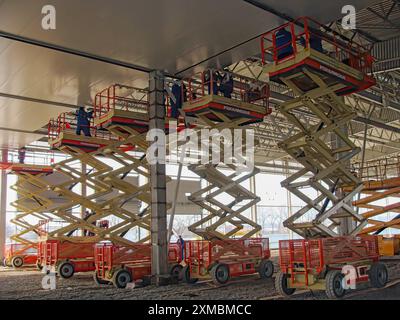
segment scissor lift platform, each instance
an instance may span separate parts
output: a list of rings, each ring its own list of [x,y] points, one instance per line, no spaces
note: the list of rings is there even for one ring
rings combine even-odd
[[[294,21],[281,26],[263,35],[261,40],[263,61],[266,61],[268,55],[272,55],[273,61],[264,65],[263,71],[269,74],[270,80],[280,83],[285,83],[284,78],[292,79],[296,86],[304,92],[308,92],[319,87],[302,71],[307,70],[318,75],[327,86],[331,88],[338,96],[345,95],[365,90],[374,85],[376,81],[371,74],[372,70],[373,57],[369,55],[368,50],[355,42],[349,43],[341,39],[335,34],[328,34],[322,31],[327,28],[309,17],[302,17]],[[291,33],[291,41],[281,46],[277,45],[277,37],[278,31],[287,30]],[[318,38],[328,49],[322,52],[313,48],[309,41],[311,37]],[[284,57],[279,57],[279,52],[289,46],[292,48],[292,54]],[[300,44],[302,38],[304,43]]]
[[[270,93],[268,84],[252,79],[248,78],[226,71],[219,71],[211,69],[183,80],[182,85],[187,89],[182,89],[182,109],[185,115],[191,117],[204,117],[212,121],[221,122],[228,120],[240,120],[240,125],[247,125],[253,123],[262,122],[267,115],[271,113],[268,102]],[[219,72],[224,73],[228,73],[232,79],[232,91],[227,97],[219,88],[217,83],[221,81],[217,79]],[[207,74],[209,78],[205,78]]]
[[[217,116],[212,112],[215,111],[224,114],[227,118],[232,119],[243,118],[252,119],[251,123],[258,122],[262,122],[269,111],[264,107],[250,103],[224,97],[217,95],[207,95],[199,99],[189,102],[183,104],[183,110],[187,116],[190,116],[194,117],[199,114],[204,115],[211,120],[219,120]],[[249,122],[244,123],[249,125]]]
[[[78,148],[86,152],[90,152],[95,151],[109,144],[111,142],[108,140],[102,139],[95,137],[89,137],[76,135],[74,132],[62,132],[54,139],[50,139],[49,142],[51,149],[58,149],[64,146],[70,146]]]
[[[53,173],[53,168],[52,166],[42,165],[26,164],[22,164],[10,163],[8,167],[7,168],[7,172],[11,173],[22,174],[29,174],[34,175],[45,174],[49,174]]]
[[[95,127],[105,129],[114,126],[122,126],[131,128],[140,133],[147,132],[149,128],[148,103],[148,90],[117,84],[114,84],[96,94],[94,104],[93,122]]]
[[[320,52],[310,48],[306,48],[296,55],[293,60],[289,60],[264,66],[264,72],[269,72],[271,81],[282,83],[281,78],[286,78],[303,72],[304,68],[317,73],[328,86],[338,86],[333,88],[337,95],[345,95],[367,89],[376,83],[373,78],[355,69],[348,65]],[[294,81],[298,87],[304,91],[309,91],[316,88],[315,84],[304,74],[303,78],[298,78]]]

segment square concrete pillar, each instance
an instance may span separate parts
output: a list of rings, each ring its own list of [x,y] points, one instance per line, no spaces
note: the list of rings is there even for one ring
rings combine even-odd
[[[151,233],[152,255],[152,282],[157,285],[169,284],[168,256],[167,221],[166,186],[166,176],[165,159],[159,159],[159,162],[150,166],[151,178],[150,176],[152,201],[151,206]],[[165,131],[165,119],[166,115],[164,97],[164,76],[162,72],[158,71],[150,72],[149,87],[149,130],[157,129]]]
[[[6,240],[6,219],[7,197],[7,174],[5,170],[0,170],[0,258],[2,262],[5,255],[4,251]],[[8,162],[8,150],[2,150],[2,162]]]

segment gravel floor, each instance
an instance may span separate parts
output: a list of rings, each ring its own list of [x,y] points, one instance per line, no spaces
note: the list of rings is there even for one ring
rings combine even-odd
[[[210,299],[214,300],[227,299],[241,300],[248,299],[257,299],[269,295],[276,295],[273,284],[273,280],[269,279],[264,280],[258,279],[254,276],[232,280],[228,285],[217,288],[209,282],[203,282],[193,285],[182,284],[163,287],[148,286],[143,288],[127,289],[116,289],[112,286],[97,286],[94,282],[91,274],[78,274],[70,279],[63,279],[57,278],[57,290],[42,290],[41,282],[44,275],[36,271],[20,271],[0,270],[0,299],[65,299],[72,300],[76,299],[83,300],[100,299],[104,300],[115,299],[153,299],[157,300],[168,299]]]
[[[90,300],[94,299],[109,300],[115,299],[140,300],[144,299],[155,300],[171,299],[178,300],[200,299],[213,300],[229,299],[236,300],[280,299],[274,288],[273,279],[259,279],[255,276],[242,277],[231,281],[226,285],[221,287],[216,287],[210,282],[201,282],[194,285],[182,284],[163,287],[148,286],[144,288],[126,289],[116,289],[112,286],[97,286],[94,282],[91,274],[78,274],[70,279],[57,278],[57,290],[44,290],[41,285],[43,274],[35,270],[16,270],[0,268],[0,299],[54,299],[77,300]],[[377,291],[367,291],[365,287],[359,288],[363,291],[350,294],[348,299],[400,299],[400,284]],[[289,298],[295,300],[326,299],[324,292],[306,292],[295,295]],[[399,263],[392,262],[388,266],[391,280],[400,278],[400,270]]]

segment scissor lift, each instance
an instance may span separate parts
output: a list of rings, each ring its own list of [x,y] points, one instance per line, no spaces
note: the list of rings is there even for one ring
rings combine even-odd
[[[210,162],[206,164],[192,164],[188,168],[207,182],[207,186],[189,196],[189,199],[207,212],[206,216],[197,222],[189,226],[189,230],[203,238],[203,242],[187,241],[185,247],[185,260],[187,264],[182,272],[187,283],[193,283],[196,278],[212,278],[216,284],[223,284],[232,276],[238,276],[259,271],[263,274],[266,269],[268,276],[272,276],[273,268],[272,263],[263,263],[270,258],[265,256],[263,250],[251,253],[243,240],[249,239],[261,230],[260,226],[246,216],[245,211],[260,201],[259,197],[241,185],[259,172],[258,167],[248,171],[241,171],[237,162],[224,166],[222,160],[218,164]],[[232,133],[234,129],[246,129],[249,125],[263,121],[265,116],[271,113],[268,103],[269,97],[269,87],[266,83],[229,73],[231,81],[230,90],[223,89],[223,76],[227,71],[207,70],[188,79],[184,79],[182,87],[183,103],[182,109],[186,117],[193,118],[197,129],[207,128],[220,130],[227,129]],[[198,247],[200,242],[202,247],[214,248],[231,253],[228,259],[224,254],[208,263],[204,264],[205,255],[209,254],[209,250],[198,250],[195,255],[201,255],[194,260],[192,248]],[[221,200],[222,195],[229,198],[228,202]],[[224,143],[221,147],[221,154],[224,154]]]
[[[138,134],[121,120],[124,116],[131,115],[129,110],[124,110],[125,114],[118,118],[119,123],[109,122],[111,118],[103,119],[110,115],[102,109],[103,100],[97,98],[102,95],[103,91],[96,96],[96,101],[93,112],[94,116],[90,126],[91,137],[75,135],[76,122],[72,115],[63,114],[55,121],[51,121],[49,125],[49,144],[63,152],[68,158],[54,165],[55,170],[63,175],[62,179],[48,187],[70,201],[66,205],[58,207],[53,214],[66,222],[62,228],[50,233],[43,241],[43,247],[49,247],[54,249],[47,262],[49,267],[53,267],[61,274],[67,278],[75,272],[82,271],[94,270],[94,249],[89,256],[78,248],[82,246],[92,246],[99,241],[108,240],[118,244],[130,245],[149,241],[150,205],[151,198],[149,194],[150,186],[148,182],[138,186],[129,182],[127,176],[132,172],[149,179],[149,172],[138,154],[144,147],[145,137],[138,138]],[[89,217],[82,217],[67,212],[76,207],[82,207],[93,212]],[[130,201],[135,199],[142,202],[144,208],[139,212],[124,206]],[[108,102],[112,101],[118,104],[120,98],[131,107],[132,102],[130,97],[107,96]],[[127,233],[138,231],[139,240],[133,241],[126,237]],[[80,185],[87,188],[87,194],[83,195],[75,191]],[[97,222],[106,220],[110,221],[110,225],[106,229]],[[81,170],[82,164],[87,170]],[[66,248],[70,255],[65,255]],[[110,160],[117,163],[111,165]],[[90,237],[84,234],[90,232]],[[129,153],[133,148],[135,152]],[[115,110],[110,108],[110,112]]]
[[[4,264],[16,268],[20,268],[24,266],[35,265],[37,258],[37,250],[38,238],[45,233],[43,226],[52,218],[45,210],[52,205],[52,201],[43,195],[43,190],[34,182],[54,172],[52,166],[24,164],[16,164],[10,163],[6,171],[17,175],[17,182],[10,188],[17,192],[17,200],[10,204],[18,211],[14,218],[9,221],[16,226],[18,231],[9,237],[12,243],[6,247],[6,251]]]
[[[367,225],[358,234],[370,234],[379,235],[379,246],[381,256],[394,256],[400,254],[400,238],[386,233],[392,229],[400,229],[400,203],[398,198],[400,190],[400,157],[389,157],[381,159],[368,161],[365,163],[356,163],[352,164],[352,169],[363,182],[363,188],[358,197],[353,201],[353,205],[358,208],[361,215],[367,220]],[[345,186],[343,189],[346,193],[352,190],[355,186]]]
[[[299,289],[324,290],[328,298],[333,299],[341,298],[345,295],[348,288],[354,289],[360,283],[369,281],[372,286],[376,288],[383,288],[386,284],[388,280],[388,271],[385,265],[379,261],[379,253],[377,236],[364,235],[355,237],[344,237],[324,238],[304,240],[288,240],[280,241],[279,246],[279,261],[281,270],[277,275],[275,279],[275,286],[277,291],[284,296],[289,296]]]
[[[398,197],[400,190],[400,159],[397,157],[392,157],[368,162],[364,164],[357,163],[352,165],[358,176],[363,182],[363,187],[360,198],[353,201],[353,205],[359,208],[360,212],[367,220],[368,224],[360,232],[360,234],[380,234],[389,228],[400,229],[400,204]],[[353,186],[347,186],[343,189],[347,191],[351,190]],[[392,217],[388,220],[389,213]]]
[[[95,250],[95,257],[96,271],[94,275],[94,279],[97,284],[102,285],[111,283],[117,288],[125,288],[130,282],[142,281],[142,285],[150,284],[149,278],[151,275],[151,244],[138,244],[127,246],[116,245],[108,242],[104,242],[96,245]],[[170,275],[179,281],[180,274],[182,267],[180,264],[182,260],[181,251],[181,247],[177,244],[170,244],[168,250],[168,260]]]
[[[128,244],[132,242],[124,238],[127,232],[136,227],[143,229],[147,232],[149,228],[149,222],[146,218],[150,200],[148,193],[149,187],[148,183],[143,186],[138,187],[124,180],[129,173],[136,172],[142,175],[148,175],[148,171],[140,168],[137,157],[126,152],[138,147],[126,139],[113,135],[110,131],[104,129],[101,122],[95,123],[99,110],[101,106],[95,104],[94,109],[95,116],[91,126],[92,137],[77,136],[73,134],[74,128],[73,118],[65,125],[66,119],[63,115],[50,132],[50,137],[54,136],[53,132],[57,133],[55,138],[50,139],[50,143],[57,147],[70,157],[56,164],[56,170],[64,174],[66,178],[62,183],[51,186],[52,190],[56,191],[71,201],[71,207],[78,205],[96,213],[86,219],[70,215],[65,216],[64,212],[68,207],[59,208],[60,218],[67,217],[69,225],[58,231],[57,238],[71,241],[70,237],[65,235],[76,230],[88,230],[95,235],[89,239],[93,242],[108,239],[120,243]],[[147,208],[142,213],[145,217],[141,217],[137,214],[123,208],[124,204],[135,198],[147,204]],[[93,223],[105,218],[118,221],[105,230]],[[90,190],[91,195],[83,196],[75,192],[71,186],[75,186],[84,185]],[[110,159],[118,162],[117,169],[105,162]],[[86,241],[85,237],[73,237],[75,242]],[[76,165],[86,165],[86,172],[82,172]],[[72,135],[68,140],[62,140],[66,133]],[[69,143],[75,139],[82,140],[82,143]],[[108,97],[115,102],[117,97]],[[149,235],[139,241],[146,241]],[[87,149],[88,144],[92,147]]]
[[[361,181],[350,170],[349,160],[361,150],[349,138],[345,130],[348,124],[356,115],[355,111],[342,100],[341,96],[367,89],[375,83],[371,73],[373,59],[367,49],[349,40],[344,40],[319,23],[309,18],[301,18],[281,26],[263,35],[261,40],[264,71],[269,75],[270,80],[284,84],[288,87],[294,98],[280,105],[280,111],[298,132],[281,143],[280,147],[304,167],[280,184],[306,203],[304,206],[283,223],[286,227],[306,238],[332,237],[340,235],[339,227],[344,218],[350,218],[354,223],[350,231],[350,235],[356,235],[366,224],[365,218],[356,212],[351,205],[351,200],[363,187]],[[356,186],[351,192],[345,193],[338,192],[342,186],[348,184]],[[291,35],[286,43],[277,40],[285,31]],[[321,46],[314,45],[320,41]]]

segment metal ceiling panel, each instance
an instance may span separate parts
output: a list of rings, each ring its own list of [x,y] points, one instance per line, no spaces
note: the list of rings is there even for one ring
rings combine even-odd
[[[231,50],[228,50],[275,27],[282,22],[279,17],[240,0],[160,0],[156,1],[142,0],[93,0],[89,1],[73,0],[0,0],[0,30],[30,38],[154,69],[159,69],[174,73],[186,70],[182,75],[194,72],[196,64],[200,69],[208,66],[221,67],[259,53],[259,40],[255,39]],[[79,105],[89,102],[96,92],[114,83],[143,86],[147,84],[147,74],[104,63],[0,38],[0,92]],[[52,117],[66,109],[17,100],[0,99],[0,127],[34,131],[42,127]],[[319,0],[298,1],[288,0],[263,1],[277,10],[294,15],[307,14],[325,22],[339,17],[341,5],[346,1],[327,2],[322,6]],[[55,5],[57,15],[57,29],[48,31],[41,28],[42,7],[49,4]],[[352,3],[365,6],[372,1],[358,0]],[[15,142],[22,135],[15,135]],[[25,138],[21,138],[20,144],[25,143]]]
[[[3,148],[9,147],[10,148],[19,148],[23,146],[27,145],[41,138],[42,136],[40,135],[28,133],[18,132],[16,132],[0,129],[0,147]]]
[[[134,1],[124,0],[111,1],[107,0],[86,1],[74,0],[35,0],[3,0],[0,4],[0,29],[32,38],[112,58],[155,69],[166,70],[172,73],[185,69],[277,26],[282,20],[276,16],[240,0],[161,0],[157,1],[139,0]],[[260,1],[274,9],[292,16],[309,15],[326,23],[341,16],[341,7],[349,1],[346,0],[327,1],[323,4],[318,0],[299,1],[287,0]],[[215,61],[227,66],[236,59],[242,59],[258,53],[258,46],[247,45],[234,50]],[[41,8],[48,4],[54,5],[57,13],[57,29],[53,31],[43,30],[41,26]],[[358,7],[365,7],[374,0],[356,0],[351,2]]]

